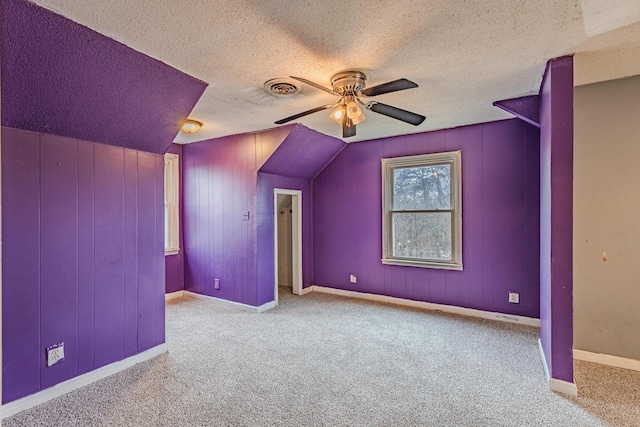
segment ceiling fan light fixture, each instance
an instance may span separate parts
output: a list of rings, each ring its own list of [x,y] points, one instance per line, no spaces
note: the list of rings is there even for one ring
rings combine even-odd
[[[330,115],[330,118],[339,124],[342,124],[345,116],[346,116],[345,108],[343,105],[339,105]]]
[[[356,125],[360,123],[366,119],[360,108],[354,100],[352,100],[347,103],[346,107],[347,115],[354,125]]]
[[[181,129],[183,132],[188,133],[190,134],[195,133],[202,127],[202,123],[198,121],[190,119],[188,119],[183,122]]]

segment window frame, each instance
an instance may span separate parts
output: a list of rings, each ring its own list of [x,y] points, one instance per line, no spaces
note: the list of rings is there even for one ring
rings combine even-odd
[[[461,150],[456,151],[388,158],[382,158],[382,263],[388,265],[410,266],[428,268],[454,270],[463,271],[462,254],[462,201]],[[451,204],[451,209],[439,211],[451,212],[451,246],[452,258],[448,260],[443,260],[424,258],[413,258],[393,256],[393,213],[400,212],[435,212],[439,210],[411,210],[393,211],[394,183],[394,169],[435,166],[449,164],[451,173],[451,186],[450,190]]]
[[[179,239],[179,158],[178,154],[170,153],[164,154],[164,197],[165,219],[165,245],[164,250],[165,256],[178,254],[180,250]]]

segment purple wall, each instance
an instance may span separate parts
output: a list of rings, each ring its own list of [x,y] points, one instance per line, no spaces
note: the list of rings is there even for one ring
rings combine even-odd
[[[184,248],[183,215],[183,194],[184,188],[183,181],[182,150],[182,145],[172,143],[167,152],[179,155],[178,163],[179,167],[179,241],[180,251],[174,255],[165,256],[166,291],[168,293],[184,290]]]
[[[178,132],[182,121],[186,118],[206,88],[207,84],[94,31],[35,4],[20,0],[2,0],[1,74],[2,82],[2,125],[163,154]]]
[[[312,220],[313,210],[312,189],[311,180],[302,178],[293,178],[259,172],[258,177],[257,233],[258,243],[258,306],[274,300],[275,278],[274,260],[274,188],[298,190],[302,190],[302,265],[303,287],[313,285],[313,224]]]
[[[62,137],[2,127],[3,283],[3,402],[7,403],[105,365],[136,354],[164,342],[163,175],[163,156]],[[65,342],[65,362],[45,368],[45,346]]]
[[[283,127],[265,132],[232,136],[190,144],[183,147],[184,207],[184,278],[185,290],[254,306],[258,304],[257,279],[257,231],[256,205],[257,171],[289,133],[292,127]],[[214,289],[214,278],[220,278],[220,290]],[[250,219],[245,221],[242,214],[249,210]]]
[[[254,306],[260,305],[273,300],[274,281],[273,264],[273,187],[303,190],[303,283],[312,284],[312,195],[310,178],[316,175],[344,146],[344,142],[298,125],[282,127],[259,133],[238,135],[186,145],[183,149],[184,183],[184,213],[185,289],[191,291]],[[220,290],[214,289],[214,278],[220,278]],[[242,219],[243,211],[250,211],[249,222]]]
[[[511,314],[533,317],[539,317],[539,200],[539,132],[537,128],[515,119],[439,131],[349,144],[313,181],[313,277],[316,285]],[[381,158],[450,151],[462,149],[463,209],[463,258],[464,268],[462,272],[413,267],[382,265],[381,260],[382,210],[381,203]],[[520,304],[508,304],[508,291],[520,292]],[[357,274],[358,284],[349,283],[350,273]]]
[[[541,88],[540,167],[540,244],[541,342],[551,377],[573,383],[573,361],[572,357],[573,337],[573,287],[572,264],[573,224],[573,57],[563,57],[548,62]]]

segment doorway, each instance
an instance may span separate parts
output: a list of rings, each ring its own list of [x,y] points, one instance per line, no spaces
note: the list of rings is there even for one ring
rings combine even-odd
[[[301,295],[302,289],[302,192],[298,190],[274,189],[274,291],[274,299],[277,305],[278,301],[279,286],[289,287],[294,295]]]

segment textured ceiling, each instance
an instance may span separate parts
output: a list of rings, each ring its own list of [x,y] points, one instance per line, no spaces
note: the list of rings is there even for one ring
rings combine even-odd
[[[417,127],[366,111],[367,120],[358,126],[358,135],[352,141],[410,133],[506,118],[509,114],[493,106],[491,102],[537,93],[546,61],[562,55],[576,54],[576,85],[640,74],[640,2],[636,0],[480,0],[476,1],[454,0],[370,0],[301,2],[292,0],[244,0],[228,1],[184,0],[177,2],[150,0],[35,0],[40,4],[208,83],[208,87],[190,116],[206,124],[196,135],[179,134],[175,141],[182,143],[274,127],[273,121],[334,101],[332,96],[306,85],[294,97],[278,98],[263,91],[265,80],[293,75],[304,77],[327,86],[333,73],[348,69],[357,69],[367,73],[369,86],[404,77],[419,84],[419,88],[379,96],[377,100],[427,116],[427,121]],[[324,111],[299,119],[306,126],[331,136],[341,137],[341,130]]]

